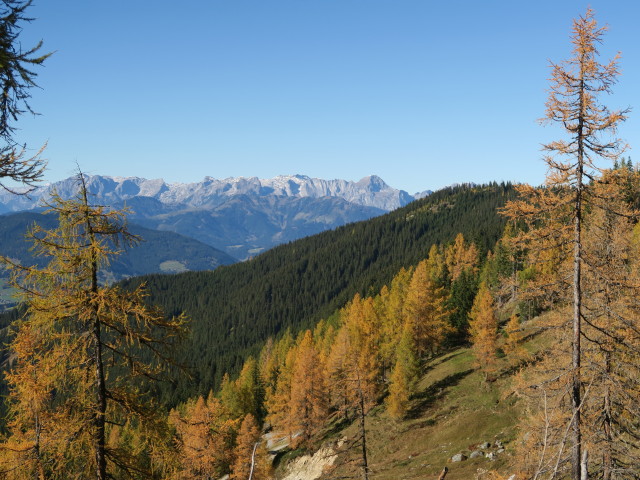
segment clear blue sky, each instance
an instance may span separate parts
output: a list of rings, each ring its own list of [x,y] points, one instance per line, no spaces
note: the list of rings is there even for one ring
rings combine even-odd
[[[64,178],[74,173],[76,161],[85,172],[118,176],[161,177],[170,182],[195,182],[205,177],[256,176],[264,178],[297,173],[323,178],[357,179],[375,173],[392,186],[413,192],[442,187],[455,182],[509,180],[541,184],[545,175],[539,144],[558,137],[558,130],[536,124],[544,112],[549,62],[568,58],[571,19],[585,12],[588,3],[574,0],[501,1],[361,0],[229,0],[141,1],[36,0],[29,13],[37,19],[22,32],[25,47],[42,38],[45,49],[57,52],[38,73],[41,90],[33,92],[32,105],[42,116],[21,118],[19,138],[33,148],[48,140],[48,182]],[[614,108],[630,106],[637,108],[620,133],[633,146],[640,150],[640,1],[595,0],[590,2],[600,23],[611,26],[601,50],[603,61],[621,50],[623,75],[607,103]],[[633,161],[640,161],[640,153],[629,151]]]

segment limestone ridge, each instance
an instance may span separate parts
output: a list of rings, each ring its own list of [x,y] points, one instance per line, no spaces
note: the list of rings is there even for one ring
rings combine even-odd
[[[215,208],[235,196],[242,195],[265,197],[321,198],[326,197],[339,198],[356,205],[371,207],[386,211],[391,211],[425,195],[425,191],[413,196],[402,190],[395,189],[389,186],[379,177],[374,175],[366,177],[357,182],[337,179],[327,180],[300,175],[283,175],[270,179],[260,179],[256,177],[240,177],[221,179],[206,177],[199,183],[167,183],[161,179],[149,179],[134,177],[114,177],[98,175],[87,175],[87,188],[96,196],[98,201],[113,204],[141,197],[156,200],[166,207]],[[37,207],[42,199],[46,199],[54,187],[63,198],[72,196],[78,188],[74,177],[39,188],[32,193],[29,198],[12,196],[5,192],[0,192],[0,212],[29,210]]]
[[[416,198],[403,191],[392,188],[377,176],[366,177],[357,182],[342,180],[324,180],[301,175],[279,176],[271,179],[246,178],[242,177],[220,180],[208,176],[198,183],[167,183],[161,179],[130,178],[95,175],[86,175],[87,189],[94,195],[93,202],[118,208],[126,205],[130,209],[129,220],[150,229],[176,232],[222,250],[236,259],[250,258],[271,247],[353,222],[366,220],[407,204]],[[77,184],[74,177],[39,188],[29,195],[20,197],[0,192],[0,214],[39,209],[54,188],[63,198],[72,197],[77,191]]]

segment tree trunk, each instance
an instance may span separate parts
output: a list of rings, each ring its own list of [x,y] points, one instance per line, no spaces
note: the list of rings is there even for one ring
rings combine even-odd
[[[573,315],[572,360],[572,381],[571,396],[573,421],[572,428],[572,479],[580,480],[581,448],[581,377],[580,373],[581,361],[581,311],[582,303],[581,280],[581,214],[582,188],[580,180],[576,194],[576,211],[574,235],[574,258],[573,291],[574,302]]]
[[[581,473],[580,480],[588,480],[588,452],[585,448],[584,450],[581,463]]]
[[[260,442],[260,440],[258,440],[254,445],[251,458],[251,464],[249,476],[248,480],[252,480],[255,466],[255,461],[256,451],[258,446]]]
[[[93,420],[94,426],[94,451],[96,474],[96,480],[107,480],[106,465],[105,438],[106,394],[106,387],[102,355],[101,324],[98,315],[97,307],[94,303],[93,333],[92,333],[94,345],[93,354],[94,358],[96,395],[96,409]],[[98,263],[96,249],[97,241],[88,211],[89,206],[86,185],[81,174],[82,184],[82,193],[84,205],[87,209],[85,215],[86,235],[89,236],[91,252],[91,300],[95,301],[98,291]]]
[[[603,457],[603,480],[611,480],[612,474],[612,444],[613,440],[612,435],[612,425],[611,396],[609,380],[611,370],[611,354],[608,350],[605,354],[605,370],[607,375],[604,396],[604,403],[603,407],[604,413],[603,427],[604,431],[605,441]]]
[[[36,459],[37,465],[37,470],[35,474],[35,480],[45,480],[46,477],[42,463],[40,444],[41,427],[39,414],[37,412],[35,415],[35,428],[34,455]]]
[[[580,111],[578,116],[577,139],[578,148],[577,153],[575,211],[574,231],[573,286],[573,327],[572,350],[572,382],[571,395],[573,420],[572,433],[572,479],[581,480],[581,382],[581,331],[582,309],[582,227],[582,204],[584,189],[583,179],[584,171],[584,97],[585,93],[584,74],[584,57],[580,63],[581,67],[579,92],[580,104]]]
[[[360,383],[360,379],[358,378],[359,409],[360,425],[360,431],[362,451],[362,458],[363,480],[369,480],[369,470],[367,454],[366,438],[365,419],[365,403],[364,394],[361,387]]]
[[[439,475],[438,480],[444,480],[448,472],[448,467],[445,466],[440,474],[440,477]]]
[[[95,318],[94,323],[94,329],[93,333],[95,345],[94,354],[96,386],[96,392],[97,410],[94,417],[95,433],[94,441],[95,445],[96,475],[96,480],[106,480],[105,431],[106,397],[106,389],[103,364],[102,360],[101,327],[99,320]]]

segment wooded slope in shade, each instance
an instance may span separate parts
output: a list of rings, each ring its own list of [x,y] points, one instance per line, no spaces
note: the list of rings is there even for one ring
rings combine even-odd
[[[185,312],[192,322],[192,335],[179,353],[179,361],[192,368],[192,379],[180,374],[177,387],[164,393],[165,399],[172,403],[198,393],[205,394],[212,388],[216,388],[225,372],[237,372],[248,354],[256,354],[266,339],[288,329],[296,332],[313,325],[322,318],[326,318],[346,303],[358,292],[364,295],[378,292],[381,286],[389,282],[400,268],[416,264],[427,255],[431,244],[451,242],[460,231],[484,253],[493,246],[502,233],[505,222],[496,212],[515,193],[509,184],[493,184],[479,187],[463,186],[445,189],[381,217],[353,224],[277,247],[250,261],[220,268],[213,272],[190,272],[174,276],[152,275],[126,280],[125,287],[132,288],[146,281],[151,302],[160,305],[169,316]]]
[[[151,273],[159,273],[165,269],[167,273],[171,273],[172,269],[180,271],[214,269],[221,265],[236,263],[236,259],[221,251],[191,238],[168,231],[154,230],[129,223],[132,233],[141,237],[143,241],[139,245],[129,248],[121,248],[122,254],[116,257],[108,267],[108,280],[119,280],[127,277]],[[24,265],[33,265],[44,266],[49,259],[34,256],[30,250],[31,246],[25,239],[28,230],[36,224],[45,229],[52,229],[58,224],[55,215],[39,212],[21,212],[19,213],[0,216],[0,254],[14,259]]]

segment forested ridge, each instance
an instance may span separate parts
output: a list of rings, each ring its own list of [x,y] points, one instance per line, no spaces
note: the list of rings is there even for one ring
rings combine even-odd
[[[432,244],[451,242],[459,232],[477,245],[482,255],[492,248],[502,232],[506,221],[496,211],[515,195],[511,184],[491,184],[483,186],[460,186],[447,188],[383,216],[342,227],[277,247],[247,262],[219,268],[213,272],[190,272],[173,276],[157,275],[138,277],[123,282],[126,288],[132,288],[144,282],[150,295],[149,301],[162,307],[168,315],[186,314],[191,320],[192,336],[182,347],[178,361],[189,368],[194,378],[179,377],[179,387],[172,389],[171,402],[216,388],[225,372],[237,372],[248,355],[256,354],[266,339],[288,329],[295,333],[330,315],[349,301],[355,293],[366,294],[379,291],[403,267],[414,265],[425,258]]]
[[[123,248],[121,253],[110,265],[107,278],[119,279],[151,272],[161,272],[161,263],[173,261],[188,270],[198,270],[213,269],[220,265],[235,263],[237,260],[219,250],[188,237],[168,231],[153,230],[128,222],[130,231],[144,241],[134,248]],[[24,240],[29,228],[36,224],[46,229],[54,228],[57,223],[55,215],[44,212],[22,212],[0,216],[0,236],[1,254],[18,261],[24,265],[37,264],[42,267],[46,260],[33,255],[29,243]]]

